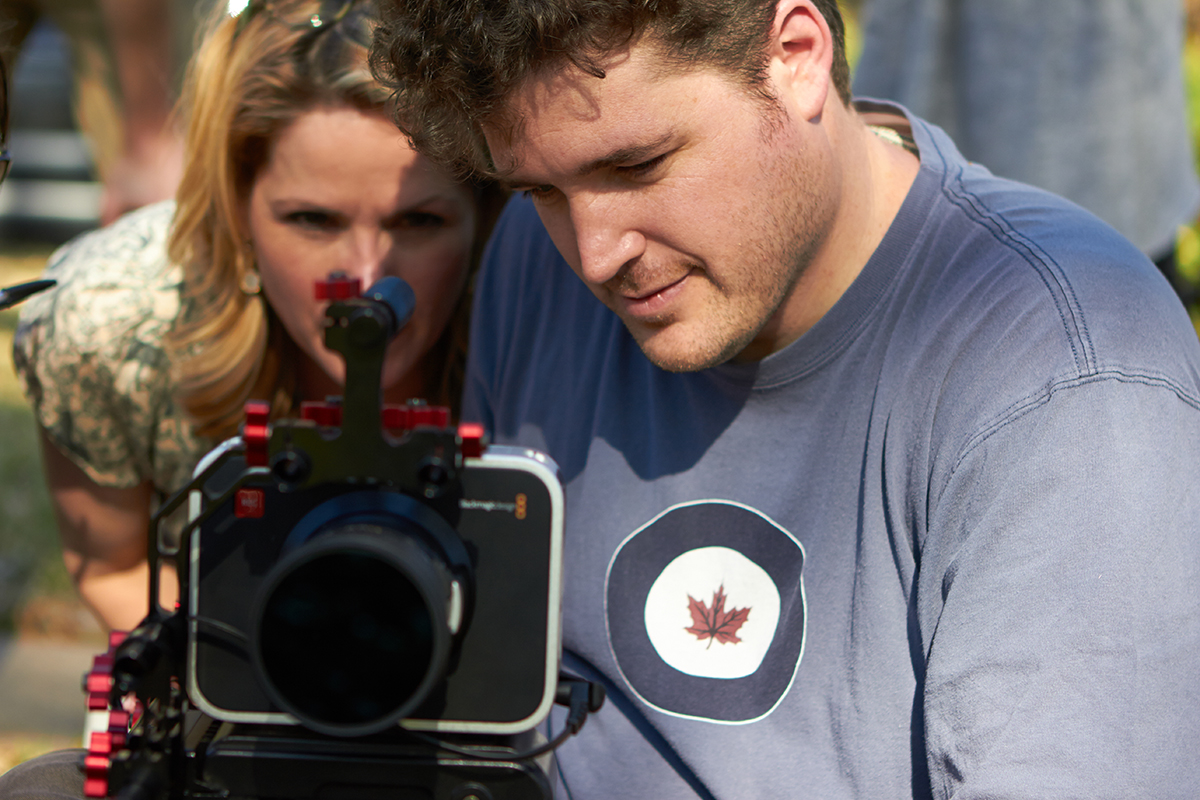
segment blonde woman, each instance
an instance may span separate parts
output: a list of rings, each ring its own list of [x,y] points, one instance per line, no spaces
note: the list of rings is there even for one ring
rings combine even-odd
[[[386,116],[387,93],[371,77],[365,63],[375,11],[367,2],[259,1],[216,21],[192,63],[182,104],[188,120],[185,169],[175,202],[148,207],[62,248],[46,271],[60,286],[26,306],[17,335],[14,358],[41,429],[46,474],[62,537],[65,563],[84,599],[108,628],[129,629],[147,610],[146,530],[155,504],[185,483],[200,455],[236,430],[247,398],[270,399],[274,416],[287,415],[302,401],[341,392],[342,364],[321,342],[322,305],[313,299],[312,283],[336,268],[361,279],[364,287],[387,274],[408,280],[417,295],[416,314],[388,350],[384,373],[385,396],[392,402],[416,396],[451,405],[458,397],[465,337],[466,289],[483,239],[502,200],[494,187],[461,184],[413,152]]]

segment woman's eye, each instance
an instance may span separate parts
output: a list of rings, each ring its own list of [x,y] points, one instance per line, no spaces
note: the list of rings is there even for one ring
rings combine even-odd
[[[402,217],[400,227],[410,229],[427,229],[443,227],[446,223],[446,218],[441,215],[427,212],[409,212]]]
[[[333,215],[326,212],[307,210],[309,211],[297,211],[286,215],[285,220],[290,224],[305,228],[316,230],[329,230],[337,227],[339,220]]]

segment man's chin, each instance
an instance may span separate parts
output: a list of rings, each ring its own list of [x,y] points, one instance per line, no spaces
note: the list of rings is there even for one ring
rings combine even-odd
[[[728,361],[743,348],[739,343],[730,343],[723,347],[710,330],[707,336],[699,335],[680,322],[652,328],[626,322],[626,326],[649,361],[663,370],[678,373],[694,372],[710,368]]]

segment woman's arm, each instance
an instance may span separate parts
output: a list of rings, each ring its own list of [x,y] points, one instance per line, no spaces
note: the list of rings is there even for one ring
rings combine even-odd
[[[129,488],[104,487],[96,483],[62,453],[41,430],[41,446],[46,477],[62,540],[64,563],[84,601],[107,628],[121,630],[133,629],[148,613],[148,589],[147,534],[153,488],[148,481]],[[178,589],[174,573],[167,569],[162,576],[160,599],[166,608],[172,608]]]

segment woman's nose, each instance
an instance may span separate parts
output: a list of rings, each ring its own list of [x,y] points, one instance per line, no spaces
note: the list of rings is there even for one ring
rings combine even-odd
[[[380,232],[364,232],[353,235],[348,243],[349,253],[345,264],[342,268],[349,276],[360,279],[364,291],[387,274],[386,267],[391,248],[390,236]]]

